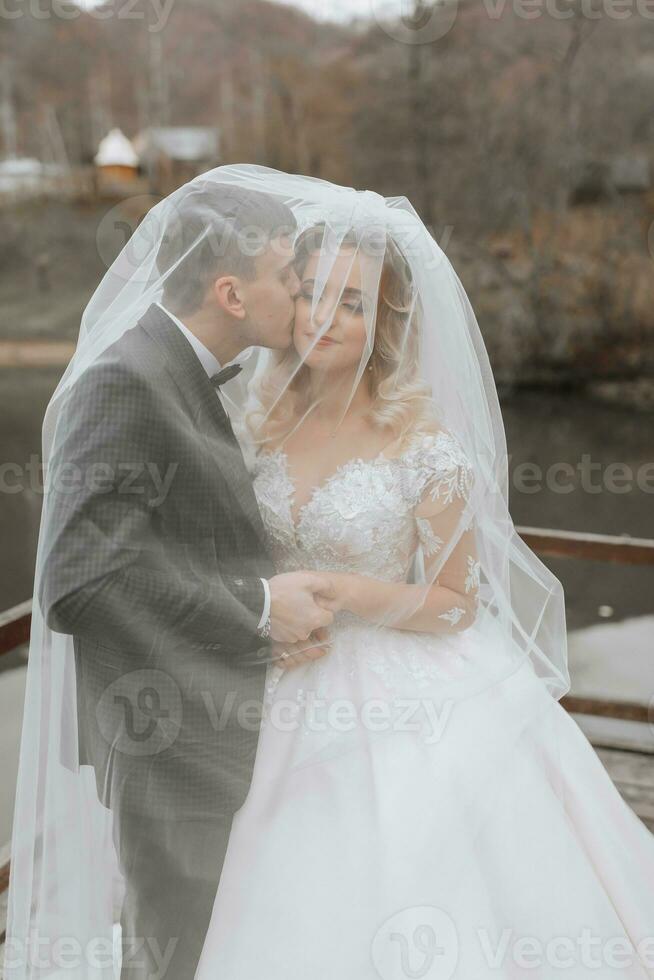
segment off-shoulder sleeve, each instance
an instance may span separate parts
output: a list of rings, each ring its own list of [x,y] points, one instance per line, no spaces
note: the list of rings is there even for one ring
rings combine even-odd
[[[426,436],[413,455],[413,511],[418,540],[422,553],[426,582],[443,586],[443,610],[437,615],[445,631],[459,631],[471,625],[476,616],[478,605],[480,574],[474,518],[466,510],[474,482],[474,470],[459,441],[450,433],[443,431],[433,436]]]

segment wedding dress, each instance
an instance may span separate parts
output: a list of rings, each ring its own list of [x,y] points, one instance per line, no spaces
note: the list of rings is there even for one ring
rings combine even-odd
[[[331,630],[332,648],[322,659],[287,670],[269,666],[264,719],[250,792],[234,819],[227,855],[196,980],[398,980],[411,977],[470,980],[518,978],[647,978],[654,974],[654,838],[622,799],[580,728],[548,691],[527,660],[486,689],[476,681],[508,654],[490,625],[457,629],[456,615],[444,618],[443,632],[429,634],[368,625],[351,614],[339,613]],[[353,572],[391,581],[407,581],[407,560],[419,541],[426,550],[438,548],[438,524],[415,518],[415,505],[428,486],[455,502],[465,489],[466,461],[455,438],[444,431],[397,458],[351,459],[318,487],[293,518],[294,487],[284,451],[260,452],[254,463],[254,486],[278,572],[307,568]],[[465,592],[478,588],[474,559],[466,561]],[[474,694],[461,697],[467,683]]]

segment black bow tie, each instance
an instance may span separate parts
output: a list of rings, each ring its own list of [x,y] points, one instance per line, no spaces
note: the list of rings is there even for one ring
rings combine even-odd
[[[221,385],[237,375],[242,371],[242,364],[233,364],[222,369],[210,378],[211,383],[216,387],[220,387]]]

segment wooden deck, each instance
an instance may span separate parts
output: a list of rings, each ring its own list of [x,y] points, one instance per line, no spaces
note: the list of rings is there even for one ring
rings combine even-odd
[[[623,798],[653,834],[654,832],[654,756],[650,753],[634,752],[611,748],[596,747],[596,752]]]

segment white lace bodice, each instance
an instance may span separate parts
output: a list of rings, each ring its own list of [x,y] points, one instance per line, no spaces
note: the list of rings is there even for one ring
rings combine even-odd
[[[351,459],[315,488],[309,500],[300,509],[294,522],[292,505],[296,489],[289,472],[287,455],[281,450],[261,452],[254,461],[253,484],[265,526],[270,551],[278,572],[306,569],[341,571],[361,574],[387,581],[406,582],[414,555],[420,545],[425,558],[434,557],[447,542],[446,529],[451,524],[457,504],[460,509],[468,498],[472,482],[472,469],[459,442],[449,433],[442,431],[436,434],[423,436],[419,444],[397,457],[386,457],[382,452],[372,460]],[[465,576],[461,583],[462,591],[476,590],[479,570],[474,549],[468,547],[464,565]],[[424,500],[435,502],[431,509],[436,515],[420,516],[419,504]],[[455,623],[463,611],[454,604],[443,617]]]

